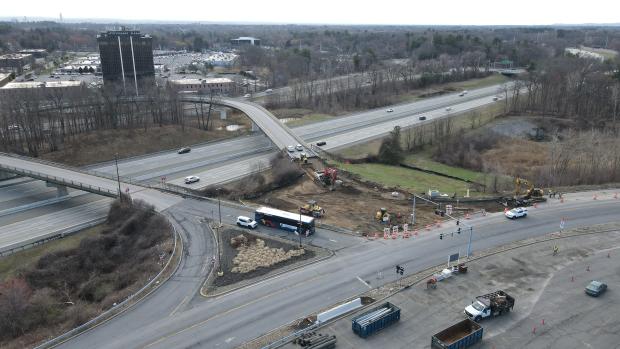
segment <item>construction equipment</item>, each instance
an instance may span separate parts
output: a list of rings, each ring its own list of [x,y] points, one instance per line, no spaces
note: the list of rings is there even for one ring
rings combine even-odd
[[[315,200],[309,200],[306,205],[305,205],[299,208],[302,214],[310,216],[317,218],[323,217],[325,213],[324,209],[319,206]]]
[[[544,197],[544,190],[540,188],[535,188],[533,184],[527,180],[516,176],[515,181],[515,192],[514,197],[515,199],[528,200],[532,198],[540,198]],[[527,189],[522,193],[522,186],[527,187]]]
[[[326,186],[331,186],[332,188],[335,184],[337,180],[337,169],[335,168],[325,167],[322,171],[318,171],[315,173],[317,180]]]
[[[386,208],[381,208],[380,210],[376,212],[375,218],[377,221],[384,222],[389,222],[390,218],[390,214],[388,213]]]

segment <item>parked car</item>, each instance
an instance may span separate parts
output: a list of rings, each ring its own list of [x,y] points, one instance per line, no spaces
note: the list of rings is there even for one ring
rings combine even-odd
[[[194,183],[199,181],[201,179],[197,176],[189,176],[184,179],[185,184],[189,184]]]
[[[510,210],[505,213],[505,216],[510,219],[515,219],[528,216],[527,215],[527,209],[523,207],[517,207],[519,208],[514,208]]]
[[[304,149],[302,145],[301,144],[297,144],[295,148],[295,149],[299,151],[303,151]]]
[[[606,284],[599,281],[593,280],[587,285],[585,289],[585,293],[591,296],[596,297],[597,297],[606,291],[607,287],[607,285]]]
[[[177,153],[179,154],[183,154],[188,153],[192,150],[190,149],[192,148],[186,147],[179,149]]]
[[[287,151],[289,152],[293,152],[295,151],[295,147],[291,145],[287,146]]]
[[[257,227],[258,223],[252,219],[248,217],[244,216],[238,216],[236,223],[238,226],[254,229]]]
[[[326,145],[326,142],[324,141],[320,141],[315,144],[318,146],[322,146]]]
[[[451,111],[452,109],[452,107],[448,107],[444,109],[447,111]]]
[[[265,93],[271,93],[274,91],[272,89],[269,89],[265,90]]]
[[[421,121],[426,120],[426,116],[420,116],[419,119]]]
[[[390,113],[394,111],[392,108],[390,108],[385,111],[389,113]]]

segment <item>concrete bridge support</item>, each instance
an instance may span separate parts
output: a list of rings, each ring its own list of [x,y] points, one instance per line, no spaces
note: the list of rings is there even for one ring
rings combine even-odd
[[[68,194],[68,188],[65,186],[52,183],[46,182],[46,186],[49,187],[56,187],[57,189],[57,197],[67,196]]]

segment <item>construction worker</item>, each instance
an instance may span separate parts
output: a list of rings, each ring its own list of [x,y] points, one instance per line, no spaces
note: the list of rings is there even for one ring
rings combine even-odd
[[[556,245],[554,245],[553,250],[553,255],[556,256],[558,254],[559,250],[558,246]]]

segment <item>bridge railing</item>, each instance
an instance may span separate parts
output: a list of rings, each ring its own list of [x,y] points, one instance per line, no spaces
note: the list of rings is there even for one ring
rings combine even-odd
[[[132,178],[125,176],[119,176],[118,179],[116,175],[93,170],[88,170],[75,167],[51,161],[38,158],[34,158],[10,153],[4,153],[0,152],[0,155],[19,159],[31,162],[34,162],[46,165],[71,171],[98,177],[107,179],[115,181],[120,180],[121,183],[128,184],[145,187],[152,188],[152,186],[136,180]],[[48,176],[48,178],[57,178],[52,176]],[[95,188],[90,186],[84,188]],[[0,164],[0,167],[7,166]],[[37,172],[32,172],[30,173],[34,174]],[[44,173],[40,175],[45,176]],[[13,170],[9,171],[13,173]]]
[[[105,196],[114,197],[118,196],[118,190],[111,190],[107,188],[103,188],[99,186],[94,186],[85,184],[81,182],[70,180],[66,180],[63,178],[47,175],[43,173],[38,172],[19,168],[2,164],[0,164],[0,170],[2,170],[37,179],[85,191],[97,193]]]

